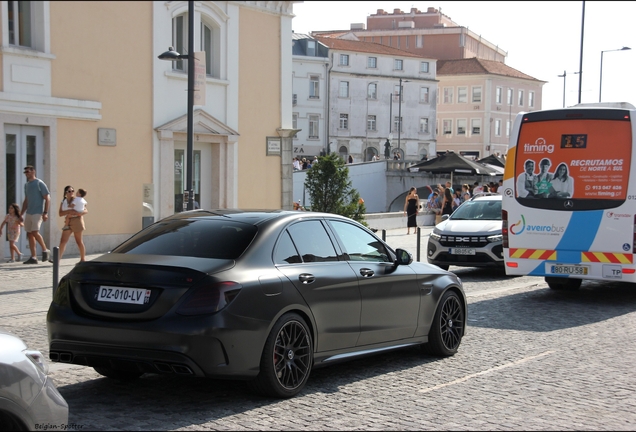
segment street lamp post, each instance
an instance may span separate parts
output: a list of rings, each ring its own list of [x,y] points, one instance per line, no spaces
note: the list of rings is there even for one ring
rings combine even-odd
[[[565,105],[566,87],[566,76],[567,74],[565,70],[564,71],[563,75],[558,75],[558,77],[562,77],[564,79],[563,88],[563,107],[564,109],[566,105]],[[579,72],[575,72],[572,74],[579,74]]]
[[[402,97],[402,83],[405,82],[405,83],[410,81],[408,80],[404,80],[400,77],[399,84],[399,104],[398,111],[399,109],[398,118],[398,150],[400,150],[401,129],[402,125],[401,109]]]
[[[601,102],[602,88],[602,82],[603,62],[603,53],[605,52],[618,51],[631,50],[631,48],[629,47],[624,46],[620,49],[607,50],[601,51],[600,73],[599,94],[599,103]]]
[[[187,118],[186,181],[184,187],[184,199],[187,200],[187,210],[194,209],[193,170],[193,117],[194,95],[195,62],[194,49],[194,1],[188,1],[188,54],[181,54],[175,51],[173,47],[157,57],[162,60],[173,61],[187,59],[188,78],[187,91]]]

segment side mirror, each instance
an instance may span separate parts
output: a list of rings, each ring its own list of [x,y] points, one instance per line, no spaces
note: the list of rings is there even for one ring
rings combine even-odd
[[[443,221],[447,220],[450,216],[451,215],[445,214],[441,216],[441,220]]]
[[[412,263],[413,261],[412,255],[407,251],[403,249],[397,248],[396,253],[397,257],[395,265],[408,265]]]

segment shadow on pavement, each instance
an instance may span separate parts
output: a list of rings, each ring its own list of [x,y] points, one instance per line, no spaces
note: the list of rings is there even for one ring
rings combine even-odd
[[[586,325],[607,320],[636,311],[636,290],[633,284],[601,281],[584,281],[580,289],[576,291],[558,291],[546,288],[471,303],[468,310],[469,326],[498,329],[546,332]]]

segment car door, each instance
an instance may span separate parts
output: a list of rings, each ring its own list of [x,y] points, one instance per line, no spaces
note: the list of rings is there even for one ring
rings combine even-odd
[[[337,252],[321,221],[316,219],[298,222],[288,227],[279,238],[274,254],[275,262],[278,268],[291,282],[301,294],[312,311],[317,328],[316,350],[321,352],[347,348],[355,346],[360,332],[360,318],[361,302],[357,278],[351,267],[344,260],[340,260]]]
[[[345,254],[345,258],[357,276],[360,288],[361,300],[361,313],[359,346],[396,340],[413,337],[417,327],[420,299],[420,292],[415,273],[410,266],[395,266],[391,255],[384,244],[370,233],[351,223],[345,221],[329,220],[329,224],[336,236]]]

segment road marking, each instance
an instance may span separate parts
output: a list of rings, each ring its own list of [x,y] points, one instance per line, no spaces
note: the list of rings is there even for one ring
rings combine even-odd
[[[533,356],[524,358],[513,362],[508,363],[498,366],[473,374],[471,374],[444,384],[440,384],[436,386],[420,390],[418,391],[421,393],[426,393],[443,388],[449,386],[461,383],[473,378],[510,367],[519,365],[535,359],[549,355],[554,353],[556,351],[546,351],[546,352]]]

